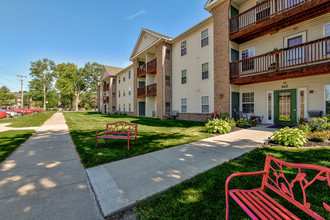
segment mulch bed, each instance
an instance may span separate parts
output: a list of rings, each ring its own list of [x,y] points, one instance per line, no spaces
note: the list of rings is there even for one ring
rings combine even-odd
[[[244,128],[235,127],[231,127],[231,132],[230,133],[244,129]],[[214,136],[218,136],[223,134],[216,133],[213,133]]]
[[[328,140],[327,140],[324,142],[317,142],[310,140],[309,139],[307,143],[300,147],[298,148],[309,148],[326,147],[330,147],[330,141]],[[290,148],[295,148],[297,147],[287,146],[286,146],[274,143],[274,142],[271,141],[267,144],[263,146],[270,147],[276,147],[280,146]]]

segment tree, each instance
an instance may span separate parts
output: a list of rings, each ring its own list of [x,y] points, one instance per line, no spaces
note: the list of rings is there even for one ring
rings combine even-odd
[[[10,91],[9,88],[5,87],[7,86],[3,86],[0,88],[0,92],[7,93],[11,92]]]
[[[51,89],[55,74],[56,67],[55,63],[51,60],[44,58],[43,60],[39,60],[35,62],[31,62],[30,75],[32,79],[29,83],[30,91],[34,98],[37,100],[41,98],[43,99],[43,106],[44,112],[46,109],[46,100],[48,91]]]
[[[56,83],[56,87],[61,91],[61,95],[68,95],[73,94],[75,98],[75,107],[77,112],[79,104],[81,95],[85,92],[96,91],[98,79],[102,71],[102,67],[100,64],[87,62],[83,68],[78,68],[78,66],[72,63],[64,63],[57,65],[57,72],[58,78]]]
[[[16,103],[16,96],[12,94],[3,92],[0,92],[0,106],[10,106]]]

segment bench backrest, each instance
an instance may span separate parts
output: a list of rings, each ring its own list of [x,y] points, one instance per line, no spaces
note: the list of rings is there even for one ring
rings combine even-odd
[[[107,123],[106,128],[106,134],[119,134],[117,135],[124,134],[137,134],[137,124],[133,124],[122,121],[118,121],[120,122],[112,123]]]
[[[330,193],[330,170],[329,168],[324,167],[316,165],[291,163],[280,160],[271,156],[267,155],[266,159],[265,168],[266,173],[263,177],[262,186],[263,190],[266,186],[267,187],[276,193],[290,202],[297,207],[316,219],[324,219],[316,213],[311,210],[311,205],[308,201],[306,194],[306,189],[316,182],[322,183],[326,184],[325,188],[329,190],[328,192],[320,192],[323,193]],[[323,200],[323,206],[326,210],[330,212],[330,204],[326,204]],[[307,177],[306,170],[314,170],[307,173],[314,173],[310,176]],[[282,172],[287,169],[289,172],[285,174]]]

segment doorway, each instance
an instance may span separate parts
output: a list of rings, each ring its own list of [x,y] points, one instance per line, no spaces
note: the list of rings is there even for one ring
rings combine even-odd
[[[145,116],[145,111],[146,113],[145,109],[146,105],[145,102],[139,102],[139,116]]]
[[[232,117],[236,118],[237,116],[237,114],[239,110],[239,93],[237,92],[232,92]]]
[[[296,89],[291,89],[289,90],[278,90],[274,92],[274,123],[278,125],[283,125],[294,126],[296,123],[297,118],[296,97]]]

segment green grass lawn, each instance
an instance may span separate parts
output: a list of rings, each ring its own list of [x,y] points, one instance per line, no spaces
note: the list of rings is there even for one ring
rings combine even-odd
[[[10,131],[0,132],[0,163],[6,159],[15,149],[27,140],[34,132],[34,130],[18,130],[16,131]]]
[[[134,210],[141,219],[225,219],[225,182],[228,176],[233,173],[242,172],[260,171],[264,169],[265,156],[268,154],[288,162],[316,164],[326,167],[330,167],[330,148],[292,149],[277,147],[263,147],[250,152],[235,160],[230,161],[199,175],[193,179],[184,182],[176,186],[161,194],[156,195],[145,201],[138,202]],[[329,188],[326,182],[317,181],[306,191],[308,198],[307,202],[311,202],[313,210],[318,213],[326,219],[330,219],[330,213],[323,208],[322,202],[329,204],[330,193]],[[235,178],[231,181],[230,188],[253,189],[261,186],[261,176],[256,176],[252,177],[241,177]],[[230,208],[230,219],[250,219],[240,207],[231,199]],[[301,215],[301,219],[312,219],[301,211],[290,204],[277,197],[279,201],[283,204],[290,210]],[[296,199],[301,198],[299,189],[295,189],[298,194],[295,194]],[[291,170],[287,170],[286,175],[290,176]],[[314,172],[313,179],[316,174]]]
[[[7,127],[38,127],[43,125],[56,111],[49,111],[43,112],[43,111],[40,113],[32,114],[18,117],[0,120],[0,123],[13,123]]]
[[[112,116],[91,112],[64,112],[65,117],[73,140],[82,162],[85,167],[90,167],[143,154],[199,140],[213,136],[210,134],[203,132],[204,124],[205,123],[173,120],[162,120],[142,117]],[[137,137],[138,146],[135,146],[134,139],[131,139],[129,152],[127,149],[127,140],[119,140],[109,139],[107,145],[104,139],[99,139],[97,148],[95,148],[95,132],[98,130],[105,129],[106,123],[112,123],[118,121],[124,121],[138,124],[138,139]]]

